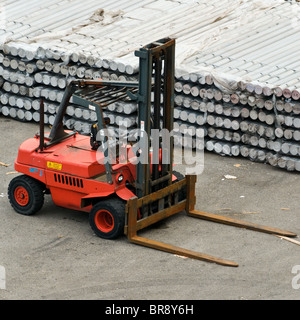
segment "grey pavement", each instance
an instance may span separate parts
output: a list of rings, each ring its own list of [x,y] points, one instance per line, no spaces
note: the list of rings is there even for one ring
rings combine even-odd
[[[10,180],[15,176],[13,164],[19,146],[22,141],[33,136],[39,130],[37,124],[19,122],[0,116],[0,161],[10,166],[0,166],[0,270],[5,270],[5,279],[0,280],[0,300],[55,299],[74,300],[97,299],[130,300],[134,299],[179,300],[298,300],[300,296],[300,266],[300,246],[271,235],[200,220],[188,216],[182,212],[139,233],[145,237],[231,260],[240,264],[238,268],[226,267],[211,263],[180,257],[129,243],[125,236],[115,240],[104,240],[95,236],[88,223],[88,214],[57,207],[53,203],[50,196],[46,197],[45,205],[40,212],[33,216],[23,216],[14,212],[7,198],[7,188]],[[254,163],[243,158],[225,157],[211,153],[205,153],[205,171],[198,177],[196,192],[197,198],[196,209],[256,223],[286,229],[300,234],[299,185],[299,174],[280,170],[264,164]],[[237,179],[225,179],[225,175],[234,175]],[[184,172],[184,165],[178,165],[178,171]]]

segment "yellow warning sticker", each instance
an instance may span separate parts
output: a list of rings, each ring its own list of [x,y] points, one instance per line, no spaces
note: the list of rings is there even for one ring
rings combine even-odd
[[[51,169],[58,170],[62,170],[62,164],[48,161],[47,163],[47,167]]]

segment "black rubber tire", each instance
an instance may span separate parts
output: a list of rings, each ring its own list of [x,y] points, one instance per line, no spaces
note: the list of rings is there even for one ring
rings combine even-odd
[[[111,197],[106,199],[102,200],[94,205],[90,212],[89,217],[89,222],[92,229],[97,236],[106,239],[115,239],[124,234],[125,218],[125,206],[126,202],[117,197]],[[104,227],[100,230],[99,223],[99,215],[103,214],[104,211],[106,215],[110,215],[110,218],[112,221],[107,228]],[[100,223],[101,227],[103,225]]]
[[[182,188],[179,193],[179,201],[185,200],[187,196],[187,194],[186,187],[184,188]],[[184,175],[179,172],[175,171],[173,171],[173,173],[176,177],[177,179],[178,180],[174,182],[176,182],[180,181],[184,179]]]
[[[44,191],[45,187],[43,183],[40,182],[29,176],[23,175],[16,177],[12,179],[8,187],[8,197],[11,205],[17,213],[24,215],[32,215],[39,211],[42,207],[44,203]],[[17,188],[27,191],[27,197],[28,201],[22,205],[17,201],[16,196],[16,192]]]

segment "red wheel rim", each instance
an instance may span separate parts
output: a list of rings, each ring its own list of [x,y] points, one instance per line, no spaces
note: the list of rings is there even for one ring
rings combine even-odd
[[[22,206],[26,206],[28,204],[29,200],[29,196],[27,190],[23,187],[19,186],[21,187],[17,187],[14,192],[14,196],[17,203]]]
[[[107,233],[113,230],[114,226],[114,219],[112,215],[109,211],[104,210],[100,210],[96,213],[95,218],[95,223],[98,229],[103,232]]]

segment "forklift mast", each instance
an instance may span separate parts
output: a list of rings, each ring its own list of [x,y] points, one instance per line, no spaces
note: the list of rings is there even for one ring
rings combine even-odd
[[[174,100],[175,46],[175,40],[167,38],[152,43],[135,52],[136,56],[138,56],[140,60],[139,89],[137,98],[138,102],[138,126],[140,130],[142,142],[149,146],[151,142],[151,130],[157,130],[163,134],[166,132],[170,133],[173,129]],[[169,185],[172,183],[173,149],[173,144],[172,137],[170,137],[171,141],[167,144],[167,147],[162,145],[163,137],[159,137],[159,145],[153,148],[153,159],[159,160],[150,165],[149,150],[144,147],[145,153],[141,154],[142,160],[137,163],[137,179],[136,183],[137,193],[137,197],[140,198]],[[153,108],[151,111],[151,98],[152,92],[154,97]],[[158,156],[161,149],[162,157]],[[161,114],[164,120],[161,123]]]

